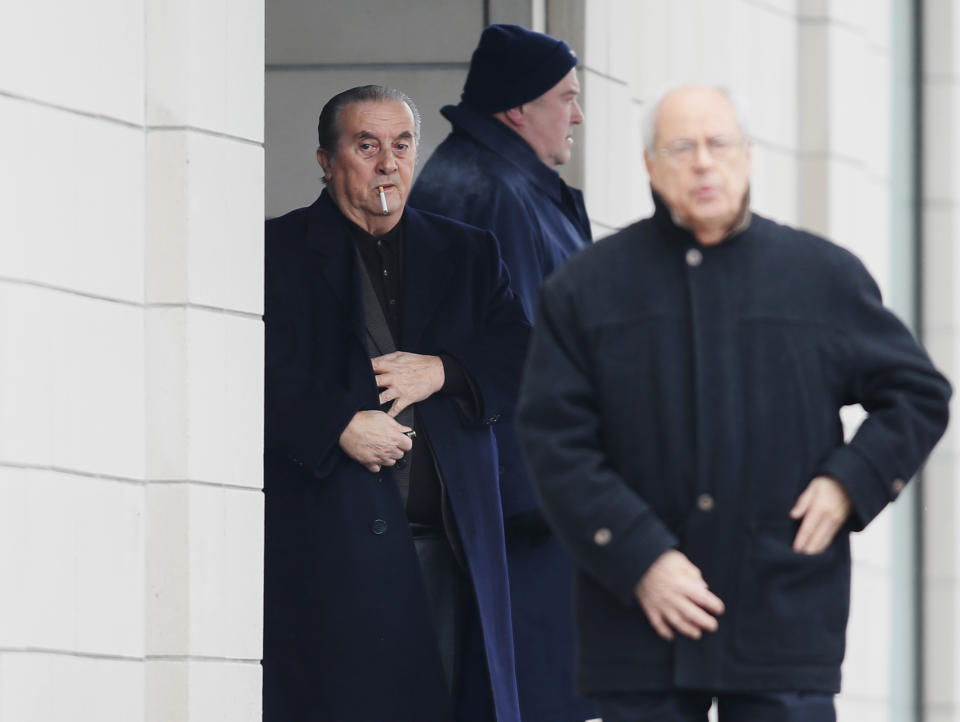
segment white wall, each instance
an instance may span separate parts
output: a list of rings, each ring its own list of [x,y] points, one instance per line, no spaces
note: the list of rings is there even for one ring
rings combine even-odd
[[[262,443],[262,208],[263,6],[255,0],[94,0],[84,3],[43,0],[10,6],[0,29],[0,475],[0,722],[259,720],[262,535],[261,453]]]
[[[924,334],[935,361],[956,384],[960,376],[960,254],[957,237],[960,226],[960,140],[960,51],[960,7],[955,0],[924,0],[924,148],[923,205],[924,253],[923,276]],[[953,422],[942,442],[928,462],[924,480],[924,581],[925,611],[924,707],[927,722],[946,722],[960,719],[960,530],[957,520],[960,515],[960,438],[958,432],[956,395],[952,406]]]

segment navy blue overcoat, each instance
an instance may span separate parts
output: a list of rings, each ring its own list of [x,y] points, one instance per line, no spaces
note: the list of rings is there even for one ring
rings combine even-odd
[[[265,326],[266,330],[265,467],[266,525],[264,664],[264,721],[443,722],[453,720],[417,559],[401,499],[389,469],[374,474],[341,452],[337,439],[357,410],[378,409],[378,392],[366,348],[358,259],[344,218],[325,191],[313,205],[267,222]],[[448,354],[460,363],[476,385],[481,407],[475,419],[453,398],[440,393],[416,405],[418,417],[433,450],[473,584],[479,626],[478,647],[468,654],[468,662],[486,659],[497,721],[519,721],[496,449],[491,426],[511,414],[530,328],[490,233],[407,207],[405,211],[402,314],[399,349],[424,354]]]
[[[536,296],[543,279],[591,241],[591,232],[581,192],[567,186],[555,171],[542,163],[525,140],[497,120],[462,106],[445,106],[441,112],[453,123],[453,131],[438,147],[423,168],[410,198],[414,205],[494,232],[511,276],[511,284],[532,319]],[[572,599],[572,566],[568,555],[546,526],[526,471],[512,422],[498,424],[495,433],[500,453],[503,506],[507,529],[507,543],[521,708],[524,722],[562,722],[596,717],[592,704],[577,696],[574,689],[574,645]]]

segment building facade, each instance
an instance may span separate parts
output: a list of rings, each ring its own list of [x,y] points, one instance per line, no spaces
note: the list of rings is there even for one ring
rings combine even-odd
[[[262,219],[311,202],[322,188],[315,157],[317,114],[327,97],[354,84],[383,83],[401,88],[417,101],[423,116],[423,160],[449,131],[437,110],[458,99],[472,49],[486,22],[514,22],[562,37],[579,53],[585,116],[565,178],[583,190],[598,239],[651,211],[639,122],[655,92],[677,81],[715,81],[734,89],[746,104],[754,146],[753,206],[764,215],[825,234],[863,257],[893,307],[912,324],[947,377],[960,379],[960,244],[960,2],[949,0],[363,0],[344,1],[260,0],[47,0],[0,11],[0,575],[0,722],[155,722],[259,719],[262,587]],[[953,424],[915,485],[855,540],[853,598],[840,721],[960,722],[960,440]]]

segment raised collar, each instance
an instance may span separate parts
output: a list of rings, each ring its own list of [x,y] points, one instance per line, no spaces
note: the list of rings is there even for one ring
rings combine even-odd
[[[479,113],[461,104],[444,106],[440,113],[451,122],[455,131],[465,134],[489,150],[514,166],[529,179],[534,186],[540,189],[561,206],[564,202],[563,191],[564,181],[557,172],[543,163],[523,138],[494,117]]]
[[[651,187],[651,192],[655,208],[653,220],[671,235],[683,236],[695,245],[700,245],[690,229],[678,219],[661,195]],[[743,205],[734,224],[721,243],[725,243],[748,229],[752,219],[752,214],[750,208],[750,193],[748,188]]]

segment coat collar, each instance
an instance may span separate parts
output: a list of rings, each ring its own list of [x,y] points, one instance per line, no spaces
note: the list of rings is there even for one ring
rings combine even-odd
[[[530,181],[534,186],[541,189],[556,203],[562,207],[564,203],[563,190],[564,182],[557,172],[543,163],[523,138],[492,116],[481,114],[461,104],[444,106],[440,113],[449,120],[456,131],[464,133],[506,161],[517,167]]]
[[[660,194],[651,187],[651,192],[655,208],[653,219],[669,236],[684,240],[688,243],[694,245],[700,245],[690,229],[677,218],[673,211]],[[750,207],[750,193],[748,189],[741,209],[734,225],[721,243],[725,243],[745,232],[750,226],[752,218]]]
[[[401,222],[405,223],[404,234],[403,284],[401,316],[402,348],[415,348],[443,299],[453,274],[450,241],[438,235],[426,215],[408,206],[404,210]],[[308,248],[317,255],[322,276],[342,305],[340,312],[350,314],[353,332],[364,342],[366,330],[360,291],[360,265],[347,220],[333,202],[325,189],[309,209],[306,242]]]

